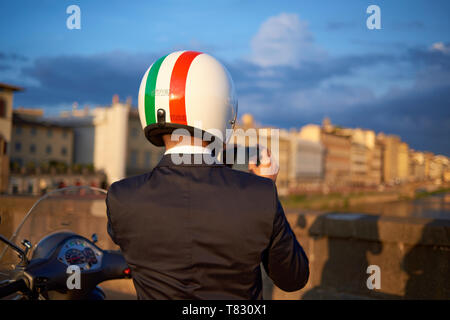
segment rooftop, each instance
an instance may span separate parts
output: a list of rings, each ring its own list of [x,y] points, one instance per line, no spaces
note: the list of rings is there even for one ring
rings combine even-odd
[[[37,116],[25,114],[22,114],[14,112],[13,115],[13,122],[15,125],[19,124],[24,125],[28,125],[44,127],[51,128],[70,128],[69,126],[58,123],[56,123],[47,119]]]
[[[0,89],[6,90],[17,91],[24,91],[24,89],[20,87],[7,84],[3,83],[0,83]]]

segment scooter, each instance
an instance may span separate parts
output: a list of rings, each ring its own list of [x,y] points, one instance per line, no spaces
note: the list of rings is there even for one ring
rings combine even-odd
[[[132,273],[119,249],[110,239],[106,230],[106,207],[105,200],[107,191],[102,189],[84,186],[61,188],[46,194],[36,201],[10,238],[0,235],[0,299],[29,300],[102,300],[106,298],[104,291],[97,285],[108,280],[130,278]]]

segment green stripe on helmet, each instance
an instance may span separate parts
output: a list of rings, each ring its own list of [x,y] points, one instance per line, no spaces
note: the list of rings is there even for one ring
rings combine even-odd
[[[152,66],[148,74],[145,89],[145,117],[147,125],[151,124],[156,123],[155,98],[155,91],[157,78],[160,67],[162,63],[167,56],[167,55],[157,60]]]

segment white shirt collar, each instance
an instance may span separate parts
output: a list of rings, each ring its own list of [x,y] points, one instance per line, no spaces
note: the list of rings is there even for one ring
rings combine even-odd
[[[211,154],[211,150],[202,146],[190,145],[178,145],[176,146],[171,148],[165,151],[164,155],[168,154],[172,154],[176,153],[181,154]]]

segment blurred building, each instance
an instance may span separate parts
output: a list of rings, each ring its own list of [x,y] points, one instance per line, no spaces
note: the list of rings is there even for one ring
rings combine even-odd
[[[256,128],[260,126],[255,122],[254,118],[251,114],[245,113],[247,114],[243,114],[240,120],[236,123],[235,128],[241,128],[245,130],[245,129]]]
[[[127,151],[126,174],[127,176],[139,174],[147,172],[156,166],[161,158],[165,150],[163,147],[157,147],[151,144],[146,138],[140,122],[138,111],[137,109],[130,109],[129,116],[127,140]]]
[[[443,174],[443,182],[448,183],[450,182],[450,167],[448,164]]]
[[[350,182],[351,152],[351,142],[350,135],[338,134],[335,129],[330,123],[329,120],[325,119],[322,127],[313,124],[307,125],[301,128],[300,133],[300,138],[322,144],[325,150],[324,161],[324,174],[325,184],[330,188],[339,188],[348,186]]]
[[[335,133],[327,132],[322,132],[322,143],[326,149],[325,158],[325,181],[329,187],[335,187],[335,188],[348,186],[351,180],[350,178],[351,162],[351,143],[349,137],[347,136],[336,135]]]
[[[383,146],[383,171],[382,178],[383,182],[388,184],[392,184],[399,181],[398,176],[399,168],[398,170],[399,160],[399,148],[401,141],[399,137],[394,135],[386,135],[380,132],[377,136],[377,140],[379,144]]]
[[[368,148],[363,144],[355,143],[351,143],[350,154],[350,160],[351,158],[350,167],[350,179],[352,186],[359,187],[363,187],[369,184],[369,176],[368,159],[369,161]]]
[[[321,143],[321,142],[305,140],[301,138],[299,132],[292,131],[290,132],[291,148],[291,161],[292,163],[290,175],[290,184],[295,190],[316,191],[320,190],[324,175],[324,154],[325,150]]]
[[[356,187],[375,186],[381,184],[382,170],[382,146],[376,142],[376,135],[374,131],[360,128],[334,128],[336,133],[343,136],[349,136],[351,143],[350,156],[351,160],[350,167],[350,180],[352,185]],[[331,124],[328,119],[327,125],[330,129]]]
[[[383,165],[382,161],[383,151],[382,146],[376,140],[376,136],[375,131],[371,130],[356,128],[358,129],[352,129],[352,145],[363,145],[365,148],[365,162],[366,178],[359,178],[359,183],[365,186],[376,186],[380,184],[382,180],[382,173]],[[354,166],[354,161],[352,161],[352,166]],[[360,161],[363,161],[362,156]]]
[[[38,193],[56,186],[79,184],[103,186],[128,176],[144,173],[154,168],[162,156],[165,148],[154,147],[144,136],[137,109],[131,107],[131,100],[122,103],[115,94],[111,106],[79,109],[75,103],[71,111],[62,112],[59,117],[45,118],[42,109],[16,109],[8,122],[1,116],[0,146],[3,151],[0,160],[4,164],[9,152],[14,174],[10,180],[10,192]],[[259,147],[269,148],[279,165],[277,187],[280,194],[299,191],[342,190],[352,186],[357,188],[378,186],[382,183],[390,184],[423,180],[450,181],[448,158],[430,153],[412,151],[398,136],[378,134],[371,130],[356,128],[344,128],[333,125],[327,117],[321,125],[309,124],[298,130],[287,131],[283,129],[264,127],[256,123],[251,115],[245,113],[236,126],[231,142],[235,148],[240,145],[245,147],[245,155],[243,163],[233,165],[234,169],[248,171],[249,158],[257,156]],[[51,162],[64,164],[69,167],[68,171],[37,170],[30,175],[28,168]],[[3,108],[0,101],[0,116],[11,109]],[[7,165],[2,171],[2,181],[6,180]],[[12,121],[12,136],[8,131],[8,125]],[[8,89],[11,101],[8,106],[12,104],[12,89]],[[17,165],[22,171],[14,170]],[[76,171],[77,166],[85,169]]]
[[[10,158],[11,147],[10,146],[11,142],[12,122],[13,98],[14,92],[20,91],[24,90],[22,88],[2,83],[0,83],[0,193],[6,192],[8,187],[9,178]]]
[[[53,169],[49,172],[43,172],[31,174],[23,173],[12,173],[10,177],[9,190],[7,191],[11,194],[27,194],[38,195],[43,194],[50,190],[68,186],[82,186],[102,187],[106,178],[101,172],[90,172],[75,173],[68,169],[65,174]]]
[[[164,152],[164,148],[154,147],[145,137],[139,119],[138,111],[131,107],[130,99],[124,103],[120,102],[118,96],[114,95],[111,106],[99,107],[81,112],[74,110],[70,113],[64,113],[56,120],[73,128],[74,132],[74,164],[93,164],[95,170],[104,172],[110,184],[127,176],[134,175],[150,171],[158,162]]]
[[[434,154],[430,152],[424,152],[424,161],[425,177],[430,180],[432,164],[434,156]]]
[[[322,130],[320,126],[315,124],[309,124],[302,127],[299,132],[299,137],[307,141],[320,142],[322,137]]]
[[[63,126],[47,120],[43,118],[43,109],[26,109],[20,108],[13,111],[13,127],[11,143],[11,163],[20,167],[38,167],[43,164],[56,163],[62,163],[67,166],[72,165],[73,155],[73,130],[67,126]]]
[[[277,187],[280,191],[283,194],[288,192],[290,186],[290,182],[291,172],[293,171],[294,163],[292,156],[291,147],[291,138],[288,131],[283,129],[279,130],[278,153],[278,160],[276,154],[276,147],[271,139],[277,136],[271,133],[272,129],[268,131],[269,135],[269,141],[268,146],[275,157],[279,164],[279,170],[277,178]]]
[[[383,147],[383,182],[389,184],[406,182],[410,179],[411,173],[411,163],[409,147],[406,143],[401,141],[400,137],[393,135],[386,135],[380,132],[377,136],[377,142]]]
[[[440,183],[446,179],[445,176],[445,172],[446,172],[449,165],[449,161],[447,157],[441,155],[437,155],[433,157],[431,161],[430,166],[429,178]]]
[[[409,159],[410,167],[410,180],[415,181],[424,181],[427,179],[425,171],[425,156],[423,152],[419,152],[412,150],[411,149],[409,155],[410,161]]]
[[[373,148],[369,150],[369,173],[368,171],[370,185],[373,186],[377,186],[381,184],[382,183],[383,167],[383,146],[377,142],[376,142]]]
[[[398,149],[398,178],[400,182],[407,182],[409,178],[410,174],[410,169],[409,164],[410,166],[409,157],[409,145],[403,142],[399,144]]]

